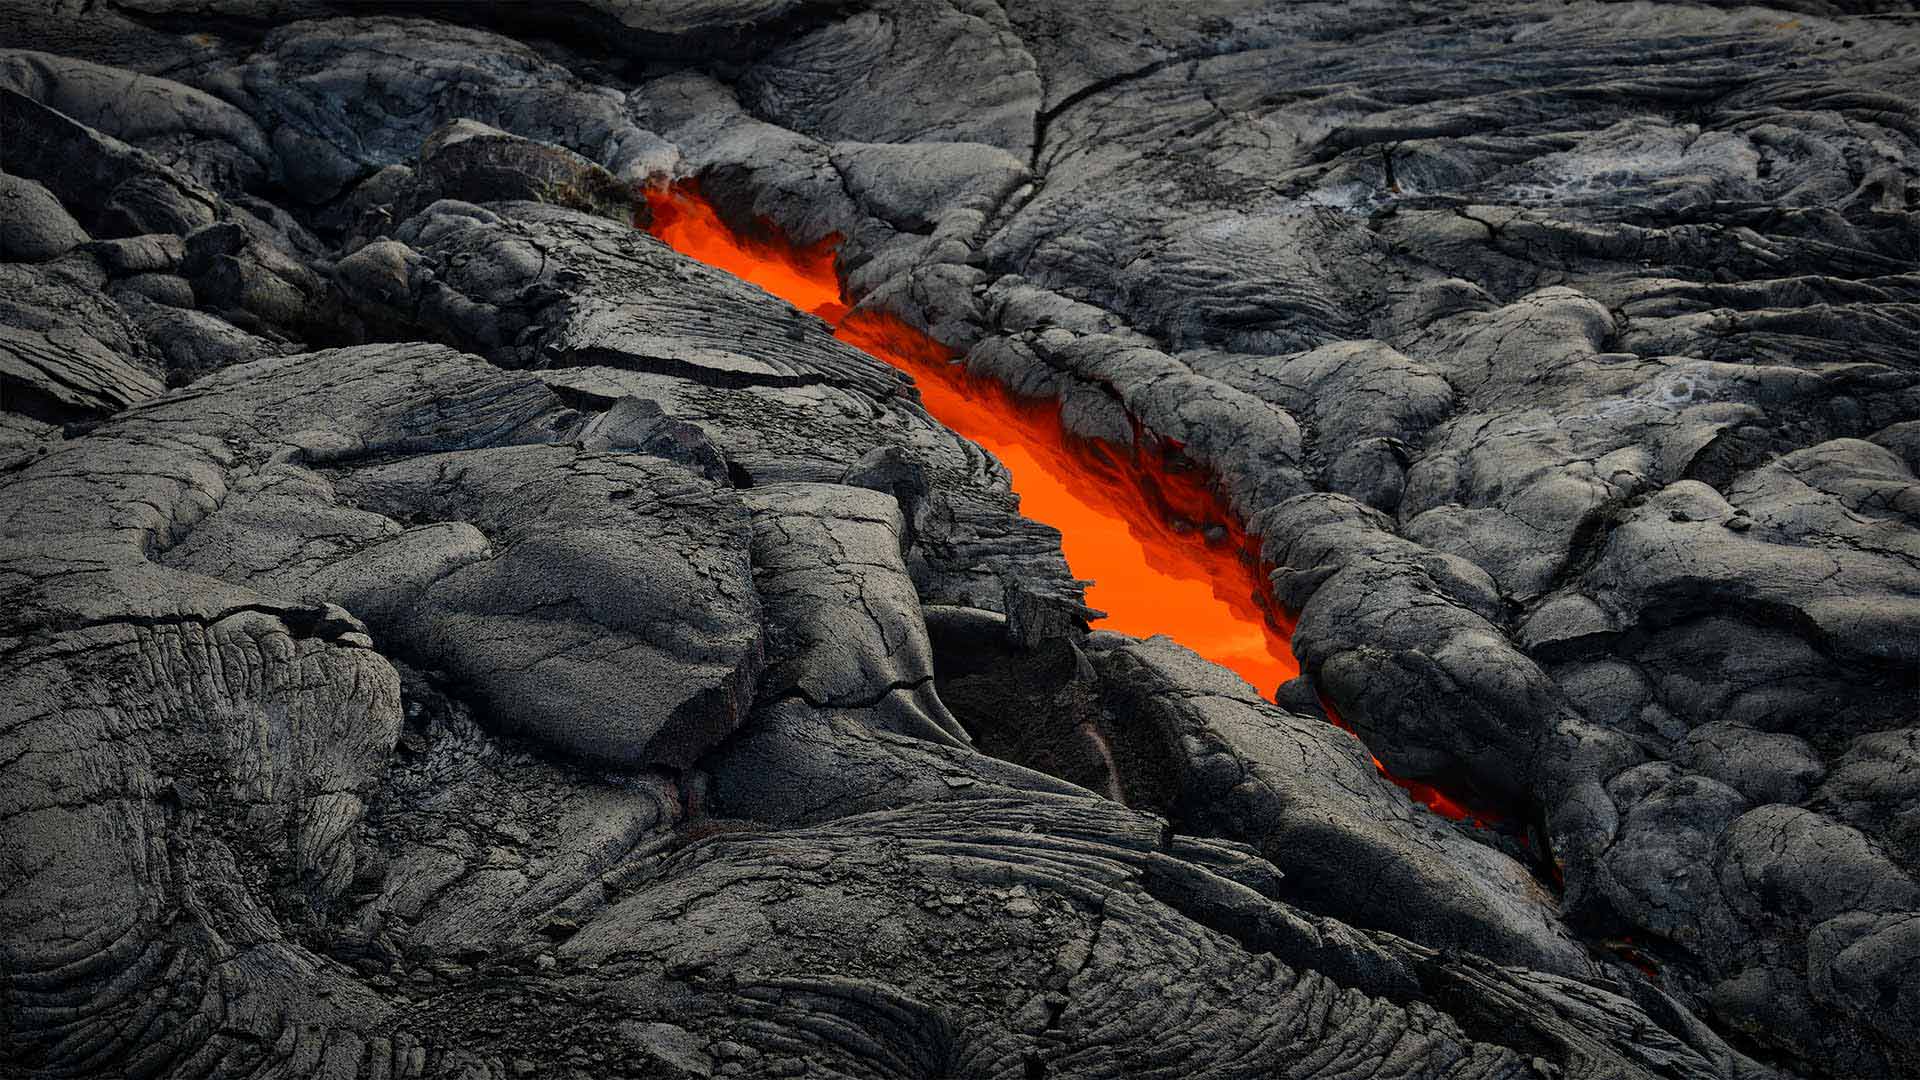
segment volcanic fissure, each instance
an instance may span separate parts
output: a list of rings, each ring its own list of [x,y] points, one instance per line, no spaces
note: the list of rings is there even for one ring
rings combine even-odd
[[[1023,515],[1059,529],[1063,553],[1075,575],[1087,580],[1086,603],[1102,612],[1097,627],[1140,637],[1162,634],[1244,677],[1266,696],[1301,671],[1289,641],[1294,619],[1276,604],[1259,558],[1259,543],[1213,493],[1203,472],[1183,461],[1178,444],[1142,430],[1130,452],[1067,431],[1055,401],[1019,397],[991,378],[969,373],[953,350],[894,315],[850,307],[835,261],[842,238],[832,235],[810,245],[794,244],[774,222],[759,221],[752,237],[730,228],[693,180],[647,191],[651,234],[681,253],[741,278],[829,323],[837,338],[911,375],[930,416],[990,452],[1008,469]],[[1375,756],[1374,766],[1419,804],[1448,819],[1488,826],[1500,819],[1429,784],[1392,775]],[[1323,699],[1323,708],[1332,722],[1359,738]]]

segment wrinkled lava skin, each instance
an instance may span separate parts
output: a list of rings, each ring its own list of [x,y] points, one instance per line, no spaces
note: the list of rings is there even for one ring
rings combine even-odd
[[[72,5],[0,0],[0,1077],[1369,1077],[1897,1080],[1920,1065],[1920,22],[1876,0],[1679,3],[1132,3],[791,0],[434,5],[247,0]]]

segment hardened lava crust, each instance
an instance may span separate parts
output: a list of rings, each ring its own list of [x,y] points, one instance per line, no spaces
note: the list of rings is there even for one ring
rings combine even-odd
[[[0,0],[0,1078],[658,1077],[1897,1080],[1920,1073],[1920,21],[1896,3],[1284,2],[1277,0],[594,0],[549,4],[221,0]],[[1103,630],[1053,528],[1023,515],[1007,465],[936,416],[933,380],[1019,401],[1064,460],[1118,462],[1220,510],[1181,541],[1247,564],[1295,679],[1257,686],[1169,638]],[[826,269],[828,300],[806,311],[668,244],[664,213],[709,213],[750,258]],[[936,358],[913,378],[883,360],[889,340]]]

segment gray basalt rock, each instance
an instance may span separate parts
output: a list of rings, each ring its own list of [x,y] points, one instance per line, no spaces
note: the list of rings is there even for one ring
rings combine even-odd
[[[1920,1073],[1920,748],[1920,394],[1916,30],[1875,3],[1693,4],[982,3],[975,0],[596,0],[570,5],[131,0],[0,9],[0,753],[0,1072],[82,1076],[1371,1076],[1887,1080]],[[1177,644],[1100,631],[1052,528],[1022,517],[1009,470],[930,416],[912,381],[834,334],[845,309],[927,331],[966,366],[1142,467],[1192,470],[1252,534],[1302,671],[1273,702]],[[841,290],[802,312],[646,236],[645,188],[690,181],[747,243],[828,252]],[[1484,830],[1419,810],[1374,762],[1502,817]]]
[[[931,500],[933,492],[925,466],[908,455],[904,449],[896,445],[885,445],[866,452],[839,477],[840,483],[891,494],[899,505],[902,518],[901,546],[904,550],[913,548],[920,529],[934,522],[937,511]]]
[[[1352,495],[1390,513],[1396,509],[1407,481],[1408,448],[1422,444],[1431,428],[1453,411],[1454,388],[1440,372],[1418,364],[1381,342],[1341,342],[1290,357],[1269,357],[1202,351],[1181,356],[1197,372],[1220,380],[1306,420],[1311,436],[1305,450],[1320,462],[1327,489]]]
[[[32,180],[0,173],[0,207],[6,211],[0,218],[0,258],[9,261],[39,262],[62,255],[88,240],[87,234],[46,189]]]
[[[186,235],[179,274],[190,283],[197,304],[242,327],[296,340],[324,340],[337,334],[341,321],[339,304],[326,279],[295,257],[271,243],[261,241],[239,220],[213,223]]]
[[[86,337],[69,332],[46,333],[0,327],[0,383],[8,390],[7,410],[51,422],[102,418],[130,404],[158,394],[163,386],[137,367]]]
[[[700,426],[724,455],[739,487],[781,483],[857,483],[862,461],[894,450],[918,467],[930,490],[912,549],[903,555],[922,602],[1000,609],[1006,577],[1013,574],[1056,603],[1078,605],[1084,596],[1059,552],[1057,531],[1019,516],[1003,468],[983,451],[936,424],[910,396],[890,391],[873,395],[864,379],[846,388],[827,381],[801,386],[719,386],[620,367],[588,366],[548,370],[540,377],[568,397],[607,405],[629,395],[654,401],[668,417]],[[708,323],[698,319],[681,331],[692,346],[712,332]]]
[[[97,131],[153,154],[156,158],[218,191],[230,192],[257,187],[273,163],[266,134],[241,110],[215,95],[171,80],[44,52],[9,50],[0,53],[0,87],[8,88]]]
[[[977,143],[998,147],[1022,159],[1031,156],[1041,83],[1031,55],[1008,24],[1008,16],[991,5],[956,5],[918,0],[887,0],[815,31],[758,60],[742,82],[743,105],[789,129],[829,142],[908,143],[948,142]]]
[[[183,235],[220,218],[220,196],[194,179],[167,166],[156,157],[4,86],[0,88],[0,171],[38,181],[56,196],[92,237],[117,238],[158,232]]]
[[[97,261],[112,278],[124,278],[153,273],[175,274],[187,256],[183,237],[164,233],[146,235],[98,242],[89,249]]]
[[[307,203],[322,203],[378,168],[412,159],[427,135],[448,121],[467,118],[528,138],[556,143],[597,160],[617,165],[622,144],[642,138],[623,114],[618,93],[591,87],[521,43],[488,31],[421,19],[369,18],[296,22],[273,30],[234,78],[242,107],[271,135],[276,177]],[[333,90],[349,81],[380,85],[378,104],[370,109],[350,108]],[[449,84],[465,88],[457,97],[441,92]]]
[[[516,447],[419,458],[355,470],[334,480],[336,490],[358,507],[419,521],[464,523],[485,551],[428,583],[412,603],[392,605],[374,621],[407,654],[460,680],[496,723],[592,760],[622,765],[687,765],[742,722],[762,651],[758,601],[749,584],[745,511],[732,491],[675,463],[634,454],[602,454],[559,447]],[[413,563],[418,554],[387,546],[338,571],[376,588],[394,559]],[[569,478],[561,485],[548,482],[555,472]]]
[[[1812,805],[1836,818],[1882,839],[1892,857],[1911,870],[1920,866],[1920,809],[1914,801],[1920,793],[1913,767],[1920,762],[1920,729],[1908,727],[1865,734],[1853,739],[1834,762],[1824,782],[1813,792]]]
[[[1693,730],[1688,737],[1693,769],[1737,788],[1753,802],[1794,805],[1804,801],[1811,788],[1825,776],[1825,766],[1807,741],[1791,734],[1759,732],[1732,723],[1709,723]]]
[[[1133,423],[1140,425],[1144,439],[1170,440],[1182,456],[1205,469],[1225,493],[1231,508],[1246,519],[1304,490],[1298,467],[1301,450],[1299,427],[1291,416],[1230,385],[1196,374],[1173,357],[1127,340],[1103,335],[1074,336],[1058,330],[1033,336],[1028,347],[1037,361],[1057,372],[1055,393],[1071,406],[1076,397],[1110,399],[1118,406],[1117,421],[1104,430],[1082,430],[1078,434],[1111,438],[1129,447],[1135,442]]]
[[[873,708],[818,708],[795,696],[773,701],[757,711],[747,730],[706,763],[711,769],[711,807],[715,814],[775,825],[811,824],[912,804],[954,800],[1015,799],[1032,792],[1090,798],[1090,793],[1056,776],[961,748],[950,735],[933,741],[876,727]]]
[[[704,191],[716,197],[725,221],[735,229],[751,233],[760,221],[777,221],[787,237],[806,245],[853,232],[864,219],[834,162],[830,143],[764,120],[744,107],[734,88],[697,72],[679,72],[649,82],[633,91],[627,104],[637,120],[678,147],[679,157],[673,164],[675,175],[696,174]]]
[[[1292,901],[1364,928],[1419,935],[1437,947],[1467,950],[1505,963],[1578,976],[1592,971],[1583,949],[1560,928],[1552,900],[1520,864],[1455,832],[1383,779],[1355,738],[1320,719],[1289,714],[1260,700],[1246,684],[1160,637],[1091,656],[1102,674],[1103,734],[1111,743],[1120,785],[1129,803],[1167,815],[1178,828],[1252,843],[1287,876],[1282,891]]]
[[[632,220],[635,198],[629,189],[599,165],[565,148],[521,138],[475,121],[460,119],[435,130],[422,144],[414,178],[418,193],[414,198],[424,205],[443,198],[476,203],[506,200],[532,200],[549,202],[622,220]]]
[[[970,741],[933,690],[932,652],[913,583],[901,559],[904,519],[898,502],[886,494],[840,485],[770,485],[753,488],[745,497],[753,512],[754,576],[769,622],[768,663],[758,693],[766,701],[795,698],[817,709],[867,716],[874,729],[960,747]]]
[[[370,244],[342,260],[336,274],[347,299],[372,320],[421,332],[428,328],[512,366],[618,366],[720,386],[800,386],[828,380],[879,398],[900,388],[900,377],[878,361],[834,341],[824,325],[802,313],[764,303],[760,292],[727,275],[676,256],[661,244],[624,224],[572,210],[525,202],[497,204],[494,210],[443,199],[403,222],[391,239]],[[717,319],[712,305],[723,305],[731,319]]]
[[[998,148],[971,142],[860,143],[840,142],[833,145],[832,165],[845,179],[852,196],[870,214],[905,232],[931,232],[951,215],[970,213],[979,217],[990,212],[1031,176],[1023,159]]]
[[[128,277],[111,288],[115,301],[129,313],[142,336],[166,366],[169,385],[183,385],[213,371],[239,363],[295,351],[293,345],[252,334],[215,315],[193,308],[192,287],[186,280],[171,275],[151,274]]]

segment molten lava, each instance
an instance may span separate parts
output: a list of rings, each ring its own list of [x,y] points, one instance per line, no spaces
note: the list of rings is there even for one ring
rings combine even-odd
[[[806,247],[785,243],[770,226],[763,241],[734,234],[691,184],[649,194],[653,235],[683,253],[738,276],[834,324],[837,337],[913,375],[927,411],[954,431],[987,449],[1009,470],[1023,515],[1061,530],[1063,551],[1076,576],[1091,580],[1086,603],[1107,613],[1099,626],[1140,637],[1163,633],[1243,676],[1267,695],[1300,672],[1282,628],[1265,611],[1255,546],[1195,471],[1178,468],[1160,446],[1132,454],[1066,433],[1054,402],[1018,399],[993,380],[969,376],[951,351],[895,317],[865,312],[847,313],[834,261],[837,237]]]
[[[759,239],[730,230],[691,182],[648,192],[652,234],[680,252],[740,277],[829,322],[837,337],[912,375],[929,414],[990,452],[1008,469],[1024,515],[1059,529],[1067,562],[1077,576],[1091,580],[1086,603],[1107,613],[1098,626],[1140,637],[1163,633],[1247,679],[1268,696],[1300,670],[1289,643],[1291,623],[1273,607],[1255,543],[1209,488],[1203,475],[1182,465],[1177,446],[1143,431],[1129,450],[1067,433],[1056,402],[1017,398],[996,381],[968,375],[951,350],[890,314],[848,311],[835,264],[838,236],[805,247],[788,242],[771,223],[759,222]],[[1453,820],[1487,821],[1429,785],[1393,777],[1380,770],[1422,804]]]
[[[949,350],[893,316],[856,311],[836,327],[836,336],[913,374],[928,412],[953,430],[987,449],[1008,469],[1024,515],[1060,529],[1062,550],[1075,575],[1089,580],[1087,603],[1107,614],[1097,625],[1141,638],[1162,632],[1247,679],[1267,695],[1300,672],[1283,631],[1263,609],[1255,546],[1194,471],[1173,467],[1159,448],[1129,452],[1067,433],[1054,402],[1017,398],[994,380],[968,375]]]
[[[808,248],[789,243],[769,226],[769,240],[759,241],[736,235],[719,217],[712,205],[700,195],[697,186],[689,182],[668,190],[648,189],[647,197],[652,217],[649,232],[677,251],[754,284],[769,293],[837,325],[846,315],[835,263],[840,238],[831,236]]]

